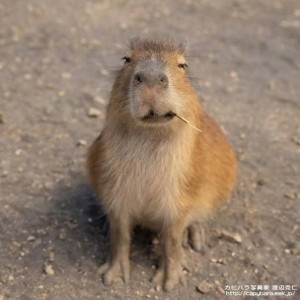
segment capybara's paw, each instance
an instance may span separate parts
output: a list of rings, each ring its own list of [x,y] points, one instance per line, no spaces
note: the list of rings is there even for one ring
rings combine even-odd
[[[182,286],[186,286],[187,285],[185,276],[182,269],[179,270],[174,272],[165,278],[163,286],[164,291],[168,292],[172,290],[176,285],[181,284]]]
[[[126,284],[129,280],[130,276],[130,265],[129,260],[123,259],[121,260],[117,260],[113,262],[106,263],[102,266],[100,267],[100,271],[103,275],[103,283],[107,286],[111,285],[112,284],[116,281],[120,279],[122,279]]]
[[[182,268],[181,268],[177,270],[173,270],[172,272],[167,272],[171,274],[167,274],[163,268],[159,268],[152,279],[152,282],[156,284],[158,286],[162,286],[163,290],[167,292],[171,291],[176,285],[180,284],[184,286],[186,286],[186,281],[184,273]]]

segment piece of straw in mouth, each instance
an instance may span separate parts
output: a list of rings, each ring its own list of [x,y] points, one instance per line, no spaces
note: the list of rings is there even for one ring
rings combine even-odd
[[[180,116],[175,113],[173,113],[173,115],[181,120],[187,124],[194,129],[200,132],[202,132],[201,130],[193,125],[187,120],[184,118]]]

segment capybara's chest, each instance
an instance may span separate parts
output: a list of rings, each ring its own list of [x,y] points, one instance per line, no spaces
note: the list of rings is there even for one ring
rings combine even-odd
[[[178,145],[169,145],[165,143],[150,147],[148,143],[139,141],[134,139],[122,143],[120,147],[115,146],[111,147],[106,159],[104,173],[109,177],[106,181],[111,183],[104,196],[106,204],[108,208],[120,213],[127,213],[141,223],[157,223],[158,220],[165,220],[173,215],[177,214],[178,205],[175,200],[179,197],[181,185],[184,180],[184,176],[187,164],[183,149],[178,148]]]

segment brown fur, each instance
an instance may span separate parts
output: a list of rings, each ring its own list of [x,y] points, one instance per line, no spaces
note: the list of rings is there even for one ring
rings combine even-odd
[[[111,259],[105,266],[104,283],[111,284],[119,275],[126,281],[129,277],[129,252],[131,229],[138,224],[158,231],[161,237],[162,253],[161,265],[154,280],[162,282],[165,290],[170,290],[179,282],[184,283],[181,247],[183,233],[186,228],[190,229],[192,242],[195,249],[199,250],[200,236],[196,226],[199,221],[213,212],[230,194],[233,188],[236,174],[236,161],[234,153],[226,138],[215,121],[204,112],[184,70],[178,68],[178,64],[185,62],[182,46],[164,42],[134,40],[131,46],[131,63],[123,67],[116,76],[107,110],[107,115],[103,131],[90,148],[88,156],[87,166],[90,182],[100,197],[109,219],[111,228]],[[131,76],[137,63],[153,56],[165,62],[170,81],[170,90],[165,105],[175,105],[177,113],[202,130],[201,134],[176,118],[167,123],[145,126],[134,119],[128,112],[128,106],[131,100],[129,84]]]

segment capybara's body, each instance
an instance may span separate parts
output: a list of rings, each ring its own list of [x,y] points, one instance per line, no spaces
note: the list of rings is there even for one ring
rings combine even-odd
[[[129,252],[131,232],[135,225],[142,225],[159,232],[162,250],[162,257],[160,267],[155,277],[155,281],[161,281],[166,291],[170,290],[179,282],[184,283],[182,268],[182,236],[185,229],[189,229],[194,248],[199,249],[200,238],[197,223],[216,209],[230,194],[234,185],[236,173],[236,159],[233,151],[219,127],[203,110],[196,94],[189,81],[182,47],[166,42],[133,40],[130,56],[125,58],[125,65],[119,72],[113,87],[103,131],[90,148],[88,158],[88,170],[90,182],[100,197],[109,219],[111,234],[111,258],[105,267],[104,282],[109,285],[118,277],[122,277],[126,281],[129,277]],[[201,130],[201,133],[174,116],[179,115]]]

